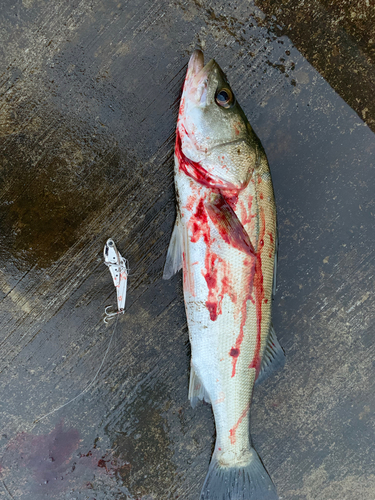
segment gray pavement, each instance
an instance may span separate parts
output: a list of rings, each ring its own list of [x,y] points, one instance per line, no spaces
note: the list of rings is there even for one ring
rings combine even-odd
[[[214,425],[210,406],[201,404],[193,411],[187,399],[190,348],[182,295],[181,273],[167,282],[160,278],[175,216],[173,178],[174,135],[180,94],[189,55],[194,48],[203,48],[207,60],[213,56],[226,72],[235,94],[265,148],[272,172],[279,219],[278,287],[273,306],[275,330],[286,353],[286,367],[254,391],[251,430],[254,443],[283,500],[368,500],[375,498],[374,439],[375,390],[374,293],[375,134],[302,56],[286,36],[278,37],[267,25],[264,14],[249,2],[233,5],[212,1],[139,2],[27,0],[3,3],[0,18],[0,499],[197,500],[205,477],[214,441]],[[106,238],[112,237],[130,266],[126,313],[120,317],[105,365],[88,393],[36,424],[35,420],[76,396],[91,382],[107,348],[113,326],[103,324],[104,306],[115,303],[115,289],[101,254]]]

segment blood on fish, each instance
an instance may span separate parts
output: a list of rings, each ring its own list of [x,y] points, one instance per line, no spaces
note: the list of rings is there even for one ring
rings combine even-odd
[[[216,285],[216,277],[209,274],[204,276],[205,277],[209,291],[208,297],[206,302],[206,306],[209,312],[211,321],[216,321],[218,314],[221,314],[220,304],[217,300],[217,297],[212,293]]]
[[[264,210],[260,207],[260,221],[261,225],[260,232],[260,241],[255,263],[254,290],[256,305],[257,327],[257,332],[256,345],[252,362],[249,366],[249,368],[256,368],[256,376],[258,375],[260,368],[261,361],[260,358],[261,336],[262,308],[262,304],[264,297],[263,275],[262,270],[262,264],[261,255],[264,244],[265,224],[266,226]]]
[[[191,234],[190,239],[192,243],[197,242],[202,236],[206,244],[209,244],[210,240],[210,228],[209,228],[207,212],[204,205],[204,199],[200,198],[195,211],[189,221],[188,226]]]
[[[253,197],[249,195],[248,200],[248,206],[247,208],[243,200],[242,199],[240,203],[241,217],[242,224],[245,226],[248,224],[250,224],[255,216],[255,214],[252,214],[252,203]]]
[[[207,215],[204,207],[203,200],[204,199],[200,199],[195,215],[195,217],[202,221],[206,223],[207,221]]]
[[[236,300],[235,294],[233,293],[229,277],[228,267],[224,260],[218,257],[215,253],[211,252],[210,245],[215,241],[211,239],[210,230],[206,208],[204,204],[204,196],[199,197],[196,195],[191,197],[187,204],[187,208],[193,213],[188,223],[189,234],[191,243],[196,243],[202,236],[207,246],[205,264],[205,269],[202,273],[206,281],[208,289],[208,294],[206,305],[210,315],[210,320],[215,321],[222,312],[222,302],[225,294],[229,295],[232,301]],[[190,174],[186,170],[186,163],[193,166],[197,169],[195,173],[199,172],[200,165],[190,160],[183,155],[181,148],[181,138],[177,131],[176,144],[176,155],[178,159],[180,168],[188,175]],[[194,295],[195,290],[192,282],[193,276],[187,267],[185,255],[183,255],[184,279],[184,288]],[[190,176],[202,184],[207,186],[207,179],[202,182],[194,176]],[[233,186],[229,184],[229,188],[234,191]]]
[[[230,436],[230,441],[232,445],[234,445],[236,441],[236,432],[243,419],[244,419],[250,408],[250,403],[248,403],[248,404],[242,413],[235,425],[231,428],[229,432]]]
[[[214,404],[219,404],[225,401],[225,394],[222,390],[218,395],[219,397],[215,402],[214,400]]]
[[[179,115],[179,116],[183,116],[184,115],[185,103],[185,98],[182,98],[180,102]]]
[[[197,197],[198,195],[194,193],[193,195],[190,195],[186,203],[187,204],[182,207],[190,212],[192,212],[197,202]]]
[[[238,200],[238,191],[232,191],[226,190],[224,194],[223,192],[223,196],[225,193],[225,199],[232,209],[235,211]]]
[[[213,176],[207,171],[203,168],[199,162],[196,162],[186,157],[182,150],[182,145],[181,136],[179,130],[177,130],[176,135],[175,153],[178,159],[179,167],[188,177],[192,178],[199,183],[207,187],[221,189],[236,189],[236,186],[229,182],[224,181],[221,179]]]
[[[205,197],[203,195],[199,200],[195,199],[195,210],[191,210],[193,213],[188,223],[189,234],[191,243],[196,243],[202,236],[206,245],[205,268],[202,272],[208,288],[208,294],[206,302],[206,306],[209,312],[211,321],[215,321],[222,312],[222,303],[225,294],[228,294],[233,302],[237,301],[233,291],[230,278],[229,266],[226,262],[211,251],[211,245],[215,240],[211,238],[210,229],[207,212],[204,202]],[[184,281],[185,289],[194,295],[194,287],[192,283],[193,275],[187,267],[185,260],[185,255],[183,255]]]
[[[249,299],[253,301],[252,296],[255,269],[254,260],[250,261],[248,259],[244,261],[244,265],[247,265],[248,269],[250,270],[247,279],[247,283],[246,287],[248,291],[244,298],[241,308],[241,315],[240,332],[237,337],[235,345],[230,352],[233,350],[238,351],[238,356],[232,356],[232,372],[231,377],[233,378],[236,373],[236,367],[239,355],[240,355],[240,349],[242,342],[244,338],[244,327],[246,323],[247,317],[247,303]]]
[[[211,321],[215,321],[222,312],[222,304],[225,294],[229,295],[232,301],[235,300],[230,283],[227,263],[207,248],[205,260],[205,269],[202,273],[206,281],[208,289],[208,295],[206,303],[206,306],[209,312]]]

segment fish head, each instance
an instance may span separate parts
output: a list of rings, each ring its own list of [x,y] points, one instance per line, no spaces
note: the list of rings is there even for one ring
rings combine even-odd
[[[197,162],[211,175],[232,187],[240,189],[246,187],[257,160],[257,139],[245,115],[237,101],[224,73],[214,59],[204,65],[203,53],[197,49],[190,58],[181,101],[177,128],[177,132],[180,137],[183,154],[192,161]]]

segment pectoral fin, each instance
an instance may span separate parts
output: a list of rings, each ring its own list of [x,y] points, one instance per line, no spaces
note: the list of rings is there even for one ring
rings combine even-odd
[[[257,385],[265,380],[270,375],[274,372],[283,367],[285,363],[285,356],[284,352],[279,343],[274,330],[273,326],[271,325],[264,354],[263,355],[259,374],[256,380],[255,384]]]
[[[205,207],[212,222],[215,226],[226,243],[250,255],[255,255],[255,251],[248,234],[232,208],[222,194],[213,193],[205,204]]]
[[[176,220],[174,227],[171,238],[167,253],[164,269],[163,275],[163,279],[169,279],[177,272],[183,267],[183,245],[180,218],[178,214]]]

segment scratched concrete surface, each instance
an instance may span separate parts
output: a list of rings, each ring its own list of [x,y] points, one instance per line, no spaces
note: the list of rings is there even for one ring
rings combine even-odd
[[[277,293],[274,302],[274,325],[287,356],[286,368],[255,390],[251,429],[254,443],[274,481],[282,500],[367,500],[375,498],[375,454],[374,249],[375,135],[350,106],[358,90],[359,115],[372,126],[370,107],[363,115],[363,88],[368,86],[367,72],[359,73],[347,99],[344,89],[340,96],[279,29],[277,15],[265,14],[249,1],[233,4],[211,1],[96,1],[21,0],[4,2],[0,11],[0,179],[0,347],[0,498],[26,500],[61,499],[132,500],[197,499],[206,473],[214,441],[214,425],[209,404],[192,409],[187,400],[189,348],[180,274],[167,283],[160,278],[174,219],[173,158],[174,132],[180,92],[191,49],[201,46],[207,58],[215,57],[225,70],[238,99],[266,149],[272,171],[278,210],[280,239]],[[107,361],[88,393],[36,424],[35,419],[72,399],[91,382],[107,348],[113,325],[103,325],[104,306],[115,303],[114,287],[102,259],[103,244],[110,235],[131,265],[126,314],[120,318]],[[316,38],[312,33],[307,56],[312,63]]]

